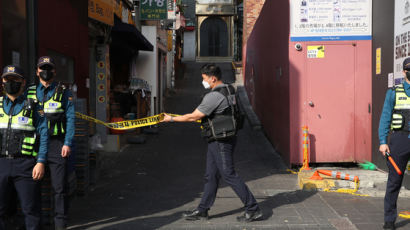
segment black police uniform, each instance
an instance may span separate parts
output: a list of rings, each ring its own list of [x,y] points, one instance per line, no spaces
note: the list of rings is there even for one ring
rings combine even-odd
[[[0,143],[1,147],[0,156],[0,230],[5,229],[4,216],[9,204],[8,196],[13,190],[13,186],[17,193],[25,220],[26,230],[36,230],[40,229],[41,204],[40,199],[40,183],[32,178],[33,169],[36,163],[46,163],[46,159],[48,139],[47,128],[45,121],[38,113],[36,106],[33,102],[26,99],[25,95],[21,95],[12,102],[7,96],[0,97]],[[9,75],[15,75],[23,77],[22,70],[17,67],[11,66],[7,66],[3,72],[2,77]]]
[[[54,221],[56,229],[65,229],[67,222],[67,216],[69,203],[68,199],[67,166],[67,157],[62,157],[61,152],[64,145],[71,147],[74,134],[75,116],[74,106],[71,100],[72,96],[70,91],[61,84],[54,81],[46,88],[40,82],[37,86],[35,85],[30,86],[27,91],[28,97],[38,101],[44,113],[46,119],[50,137],[47,163],[50,170],[51,181],[54,192],[54,212],[55,214]],[[54,62],[52,58],[47,56],[39,57],[38,66],[40,69],[44,66],[52,66],[54,69]]]

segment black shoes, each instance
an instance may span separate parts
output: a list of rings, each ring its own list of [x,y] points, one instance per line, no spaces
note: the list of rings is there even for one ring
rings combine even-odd
[[[201,220],[208,220],[208,213],[207,211],[203,212],[201,212],[197,209],[192,210],[194,211],[187,212],[183,214],[183,218],[190,221]]]
[[[245,212],[242,216],[238,216],[237,219],[237,221],[242,222],[249,222],[261,220],[263,216],[262,212],[259,210],[251,212],[249,211]]]
[[[396,229],[395,226],[394,222],[385,222],[384,227],[383,225],[383,229],[388,229],[395,230]]]

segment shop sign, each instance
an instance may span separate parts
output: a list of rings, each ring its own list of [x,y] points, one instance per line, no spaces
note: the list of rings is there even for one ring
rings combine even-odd
[[[393,53],[394,61],[394,85],[400,84],[404,81],[404,77],[402,73],[403,67],[402,69],[402,64],[405,59],[410,56],[410,4],[409,0],[401,0],[399,1],[395,1],[395,10],[394,33],[394,55]]]
[[[176,0],[167,0],[167,6],[168,16],[168,20],[175,20],[176,18]]]
[[[232,5],[215,4],[209,5],[201,5],[197,4],[196,7],[196,14],[199,15],[234,15],[235,13],[235,7]]]
[[[371,40],[372,30],[372,0],[292,0],[290,3],[290,33],[291,41],[319,41],[362,40]]]
[[[167,19],[167,4],[166,0],[141,0],[140,5],[141,3],[140,18],[142,20],[163,20]]]
[[[113,26],[114,22],[114,17],[113,0],[88,0],[88,17],[96,20],[111,26]]]

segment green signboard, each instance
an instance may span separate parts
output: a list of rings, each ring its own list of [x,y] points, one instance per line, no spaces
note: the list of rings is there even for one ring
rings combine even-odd
[[[163,20],[167,19],[167,0],[141,0],[140,3],[141,3],[140,18],[142,20]]]

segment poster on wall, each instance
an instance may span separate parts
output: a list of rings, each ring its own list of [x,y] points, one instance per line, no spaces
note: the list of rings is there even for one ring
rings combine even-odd
[[[394,55],[393,53],[394,61],[394,85],[400,84],[404,81],[404,77],[402,73],[402,64],[405,58],[410,57],[410,0],[395,0],[395,10],[394,33]]]
[[[372,0],[290,0],[290,33],[291,41],[324,41],[357,40],[371,40],[372,16]]]

